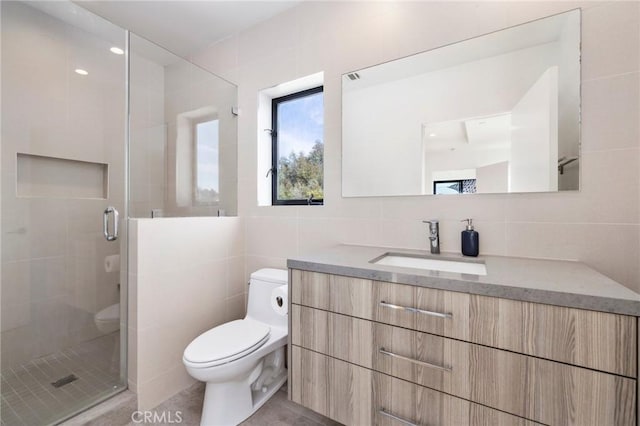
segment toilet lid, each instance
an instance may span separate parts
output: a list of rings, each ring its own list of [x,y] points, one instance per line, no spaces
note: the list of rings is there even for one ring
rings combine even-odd
[[[214,361],[229,362],[258,348],[267,340],[271,328],[267,325],[257,321],[249,319],[242,319],[229,322],[216,327],[202,334],[192,341],[187,347],[184,352],[184,359],[193,363],[210,363]]]

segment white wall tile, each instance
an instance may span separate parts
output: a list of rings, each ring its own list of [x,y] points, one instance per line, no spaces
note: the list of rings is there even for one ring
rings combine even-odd
[[[245,260],[244,256],[239,256],[227,259],[228,277],[226,292],[226,298],[228,298],[242,294],[247,291],[247,283],[244,272],[245,264]]]
[[[246,282],[249,282],[251,273],[263,268],[287,269],[287,259],[284,257],[275,257],[263,256],[247,255],[245,259],[245,278]]]
[[[259,256],[278,257],[285,258],[297,254],[298,250],[298,234],[297,217],[246,217],[246,247],[248,255]]]
[[[609,4],[612,2],[610,1],[585,0],[581,1],[514,1],[496,2],[506,8],[508,12],[508,25],[512,26],[517,25],[534,20],[566,11],[580,8],[584,12],[589,9]]]
[[[130,306],[136,317],[130,324],[130,346],[134,341],[135,353],[129,362],[136,365],[129,379],[137,390],[140,407],[152,407],[192,383],[182,363],[182,354],[187,345],[201,333],[228,320],[243,317],[245,312],[244,277],[244,228],[243,219],[236,217],[137,219],[130,220],[131,242]],[[155,389],[162,383],[163,389]]]
[[[246,302],[244,293],[228,298],[225,302],[224,311],[225,309],[225,317],[224,321],[227,322],[243,318],[246,314]]]
[[[166,371],[165,374],[158,376],[151,380],[144,383],[137,383],[138,410],[150,410],[171,397],[180,391],[187,388],[195,383],[195,379],[191,378],[182,365],[178,367],[174,367]]]
[[[597,7],[586,9],[583,14],[582,49],[582,80],[588,80],[601,77],[631,72],[637,72],[640,68],[640,3],[635,1],[620,1]]]
[[[582,152],[613,149],[636,148],[640,147],[640,126],[638,118],[640,114],[640,73],[634,72],[600,79],[585,81],[582,86]]]

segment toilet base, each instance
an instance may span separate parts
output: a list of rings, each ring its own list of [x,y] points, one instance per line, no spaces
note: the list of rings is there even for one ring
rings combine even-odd
[[[250,384],[246,381],[218,383],[206,383],[202,416],[200,426],[235,426],[245,420],[258,410],[287,381],[287,370],[283,368],[283,371],[268,385],[259,390],[252,391]]]

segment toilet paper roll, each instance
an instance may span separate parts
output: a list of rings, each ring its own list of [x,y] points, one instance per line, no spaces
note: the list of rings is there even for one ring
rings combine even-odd
[[[105,271],[108,272],[116,272],[120,271],[120,255],[112,255],[105,257],[104,263]]]
[[[288,285],[283,285],[274,289],[271,294],[271,305],[274,311],[279,315],[283,316],[287,315],[288,309]]]

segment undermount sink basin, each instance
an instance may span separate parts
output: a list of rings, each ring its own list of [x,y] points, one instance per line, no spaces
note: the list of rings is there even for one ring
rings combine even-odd
[[[380,257],[372,260],[371,263],[379,265],[393,266],[437,271],[479,275],[487,275],[485,263],[469,261],[460,261],[444,259],[436,259],[428,257],[422,257],[418,255],[413,255],[394,253],[388,253]]]

